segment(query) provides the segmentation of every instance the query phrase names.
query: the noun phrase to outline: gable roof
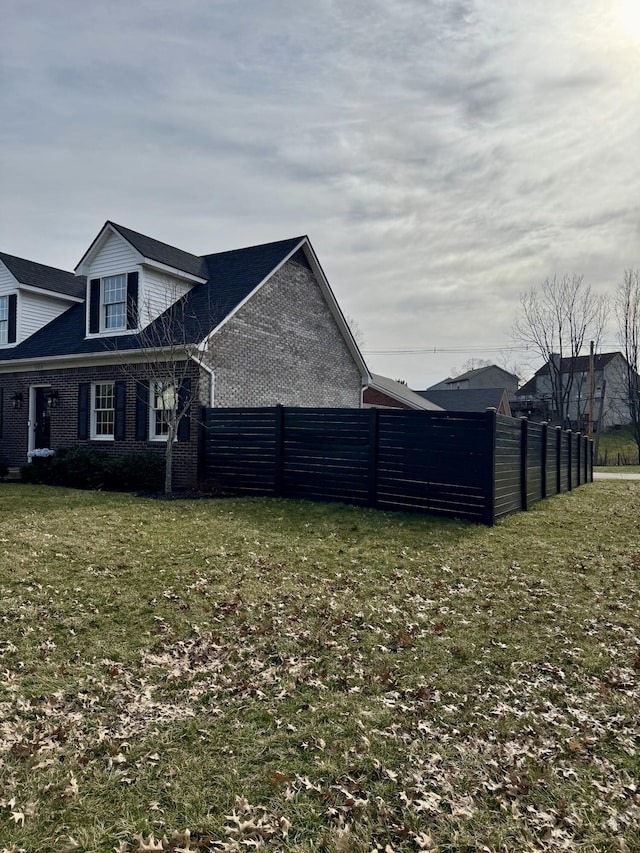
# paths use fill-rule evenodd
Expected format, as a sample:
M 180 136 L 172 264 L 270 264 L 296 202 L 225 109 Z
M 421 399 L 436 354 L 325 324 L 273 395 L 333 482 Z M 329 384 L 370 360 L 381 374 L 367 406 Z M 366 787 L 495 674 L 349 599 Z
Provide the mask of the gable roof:
M 590 355 L 583 355 L 575 358 L 565 357 L 560 360 L 560 370 L 562 374 L 575 373 L 587 373 L 590 369 L 589 365 L 590 359 Z M 516 396 L 529 396 L 536 393 L 537 389 L 537 378 L 550 375 L 549 361 L 536 371 L 533 377 L 516 392 Z M 597 354 L 594 357 L 594 371 L 601 371 L 613 360 L 618 356 L 624 360 L 624 355 L 619 351 Z
M 117 224 L 111 221 L 107 221 L 106 225 L 110 225 L 139 252 L 142 256 L 146 258 L 202 278 L 207 278 L 206 264 L 203 258 L 164 243 Z
M 452 377 L 445 380 L 448 383 L 452 383 L 467 380 L 480 374 L 488 370 L 498 370 L 500 371 L 510 378 L 518 380 L 517 376 L 502 368 L 498 365 L 493 364 L 470 370 L 469 370 L 462 374 L 455 377 Z
M 498 409 L 502 406 L 509 410 L 508 396 L 504 388 L 489 388 L 487 389 L 434 390 L 429 389 L 415 392 L 420 396 L 428 400 L 447 411 L 474 412 L 483 412 L 490 408 Z
M 85 303 L 75 305 L 17 346 L 0 352 L 0 361 L 17 361 L 26 359 L 59 357 L 145 349 L 152 339 L 159 346 L 171 324 L 166 322 L 180 313 L 184 343 L 198 345 L 223 322 L 305 241 L 305 236 L 288 239 L 246 248 L 203 256 L 201 260 L 207 282 L 193 287 L 182 301 L 170 308 L 149 325 L 144 335 L 130 334 L 85 339 L 86 312 Z
M 85 298 L 86 278 L 82 276 L 76 276 L 69 272 L 0 252 L 0 259 L 17 281 L 21 284 L 77 298 Z
M 583 355 L 575 358 L 565 357 L 560 360 L 560 370 L 562 373 L 577 372 L 585 372 L 589 370 L 590 355 Z M 611 361 L 617 356 L 624 357 L 620 351 L 605 353 L 598 354 L 594 356 L 594 370 L 601 370 Z M 549 362 L 547 362 L 536 372 L 535 376 L 549 375 L 550 371 Z
M 441 410 L 441 407 L 430 400 L 425 399 L 402 383 L 387 377 L 377 374 L 372 374 L 368 387 L 381 392 L 400 402 L 404 403 L 414 409 L 437 411 Z

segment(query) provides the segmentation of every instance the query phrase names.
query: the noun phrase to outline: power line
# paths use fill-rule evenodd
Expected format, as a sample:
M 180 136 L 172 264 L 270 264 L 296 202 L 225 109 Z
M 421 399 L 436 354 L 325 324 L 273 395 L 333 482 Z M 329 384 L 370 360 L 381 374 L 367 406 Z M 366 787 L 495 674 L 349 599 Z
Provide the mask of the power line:
M 368 355 L 429 355 L 452 354 L 494 353 L 517 352 L 533 352 L 537 355 L 538 354 L 530 345 L 505 345 L 499 346 L 440 347 L 436 346 L 423 348 L 391 349 L 373 349 L 363 348 L 362 352 Z M 618 342 L 614 343 L 606 342 L 601 344 L 599 348 L 601 353 L 604 349 L 615 348 L 619 346 Z

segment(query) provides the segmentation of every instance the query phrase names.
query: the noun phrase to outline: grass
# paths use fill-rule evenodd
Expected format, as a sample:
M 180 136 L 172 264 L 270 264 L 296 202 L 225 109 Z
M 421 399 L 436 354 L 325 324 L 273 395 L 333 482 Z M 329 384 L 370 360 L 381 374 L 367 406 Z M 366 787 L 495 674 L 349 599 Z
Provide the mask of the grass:
M 612 429 L 604 432 L 599 436 L 598 445 L 598 466 L 623 466 L 638 465 L 638 447 L 634 440 L 631 425 L 620 429 Z
M 640 662 L 640 545 L 636 532 L 640 482 L 600 481 L 506 519 L 494 528 L 341 506 L 259 499 L 160 503 L 128 496 L 5 484 L 0 487 L 0 535 L 3 547 L 0 599 L 0 850 L 142 853 L 155 850 L 417 851 L 640 850 L 639 738 Z

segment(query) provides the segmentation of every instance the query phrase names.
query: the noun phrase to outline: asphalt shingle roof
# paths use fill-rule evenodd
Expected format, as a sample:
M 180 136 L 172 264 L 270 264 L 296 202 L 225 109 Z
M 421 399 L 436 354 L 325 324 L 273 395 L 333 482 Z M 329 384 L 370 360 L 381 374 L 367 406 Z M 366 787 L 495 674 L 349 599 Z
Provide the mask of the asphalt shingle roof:
M 56 292 L 66 295 L 81 298 L 85 298 L 86 278 L 82 276 L 77 276 L 69 272 L 0 252 L 0 259 L 18 282 L 25 285 Z
M 206 265 L 203 258 L 184 251 L 112 222 L 105 223 L 110 225 L 117 231 L 144 257 L 199 277 L 206 278 L 207 274 Z
M 384 393 L 388 393 L 393 397 L 400 400 L 415 409 L 437 411 L 441 409 L 436 403 L 424 398 L 403 384 L 388 377 L 377 374 L 371 374 L 372 383 L 368 386 Z
M 506 391 L 502 388 L 491 388 L 487 389 L 436 390 L 415 391 L 418 395 L 428 400 L 447 411 L 474 412 L 482 412 L 489 408 L 498 408 Z
M 493 364 L 482 367 L 469 370 L 455 377 L 451 377 L 443 381 L 453 383 L 466 380 L 477 376 L 490 369 L 497 369 L 502 371 L 506 376 L 513 377 L 517 379 L 518 377 L 510 373 L 497 365 Z
M 181 330 L 180 342 L 198 344 L 228 316 L 292 251 L 304 237 L 294 238 L 237 250 L 203 256 L 200 260 L 204 275 L 208 280 L 206 284 L 195 285 L 178 307 L 173 306 L 149 326 L 142 335 L 130 334 L 86 339 L 86 312 L 85 303 L 75 305 L 16 347 L 2 351 L 0 357 L 2 361 L 84 354 L 141 349 L 149 346 L 150 340 L 159 346 L 171 325 L 168 321 L 179 316 Z
M 568 357 L 560 359 L 560 367 L 561 373 L 568 374 L 571 372 L 576 373 L 587 373 L 589 370 L 590 355 L 585 355 L 572 359 Z M 533 377 L 516 392 L 516 396 L 527 396 L 536 393 L 537 387 L 537 377 L 547 376 L 551 373 L 548 361 L 547 363 L 537 370 Z M 594 371 L 598 371 L 603 370 L 605 366 L 617 356 L 624 357 L 620 351 L 597 354 L 594 357 Z

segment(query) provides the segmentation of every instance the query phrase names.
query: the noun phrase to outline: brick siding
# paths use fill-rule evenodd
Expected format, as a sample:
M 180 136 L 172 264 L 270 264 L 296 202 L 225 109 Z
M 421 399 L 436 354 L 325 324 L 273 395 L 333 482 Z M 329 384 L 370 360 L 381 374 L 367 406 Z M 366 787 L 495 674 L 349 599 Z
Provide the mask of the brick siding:
M 367 406 L 393 408 L 407 410 L 411 410 L 411 407 L 378 390 L 368 387 L 364 390 L 363 403 Z
M 338 328 L 312 272 L 294 261 L 289 261 L 236 313 L 212 340 L 206 362 L 215 372 L 215 407 L 279 405 L 295 406 L 360 407 L 362 388 L 360 372 Z
M 29 428 L 29 391 L 32 386 L 45 385 L 58 392 L 58 404 L 50 413 L 51 449 L 82 444 L 116 454 L 144 451 L 156 452 L 164 458 L 165 444 L 161 441 L 136 441 L 135 436 L 135 379 L 145 380 L 143 369 L 136 377 L 130 369 L 124 371 L 121 366 L 103 365 L 96 367 L 33 371 L 10 375 L 0 375 L 0 385 L 3 389 L 2 434 L 0 441 L 0 459 L 10 466 L 21 466 L 27 461 Z M 127 407 L 125 437 L 122 441 L 78 439 L 78 387 L 81 382 L 115 381 L 125 379 Z M 191 487 L 197 482 L 198 468 L 198 452 L 199 407 L 193 407 L 198 409 L 190 418 L 190 436 L 188 441 L 174 444 L 174 485 L 178 488 Z M 14 409 L 12 399 L 15 393 L 22 394 L 23 400 L 21 409 Z M 197 383 L 198 369 L 194 363 L 191 373 L 192 383 Z
M 291 260 L 269 280 L 230 320 L 212 340 L 205 362 L 215 373 L 215 407 L 278 405 L 296 406 L 361 407 L 361 375 L 311 271 Z M 136 441 L 135 436 L 135 378 L 145 379 L 143 366 L 138 374 L 119 365 L 101 365 L 92 367 L 40 370 L 11 374 L 0 374 L 0 386 L 3 390 L 3 432 L 0 441 L 0 459 L 11 466 L 20 466 L 27 461 L 29 426 L 29 399 L 31 386 L 45 385 L 58 392 L 59 403 L 50 414 L 51 449 L 82 443 L 112 453 L 150 450 L 164 456 L 165 443 L 154 441 Z M 90 440 L 78 441 L 78 385 L 82 382 L 114 381 L 126 379 L 127 412 L 125 438 L 121 441 Z M 174 445 L 174 485 L 178 488 L 191 487 L 197 482 L 199 461 L 199 414 L 192 411 L 189 440 Z M 192 392 L 208 405 L 209 375 L 192 363 Z M 21 409 L 14 409 L 12 399 L 15 393 L 22 393 L 23 403 Z

